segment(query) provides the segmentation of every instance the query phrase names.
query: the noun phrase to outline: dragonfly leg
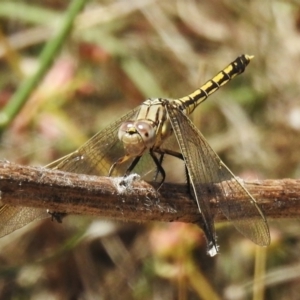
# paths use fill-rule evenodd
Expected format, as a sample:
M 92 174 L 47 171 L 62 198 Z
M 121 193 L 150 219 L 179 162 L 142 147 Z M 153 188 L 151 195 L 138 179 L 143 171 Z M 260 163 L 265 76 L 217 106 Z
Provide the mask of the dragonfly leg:
M 139 161 L 141 157 L 142 156 L 138 156 L 134 158 L 134 159 L 126 171 L 125 176 L 129 175 L 131 172 L 135 167 Z
M 160 153 L 159 164 L 161 167 L 162 165 L 163 160 L 164 156 L 164 153 Z M 154 176 L 153 181 L 157 181 L 157 178 L 159 174 L 160 173 L 158 168 L 156 168 L 156 171 Z
M 68 215 L 66 214 L 68 213 L 55 212 L 55 211 L 53 212 L 49 210 L 47 210 L 47 213 L 51 216 L 51 220 L 54 221 L 59 222 L 57 223 L 62 223 L 63 218 Z
M 112 165 L 109 170 L 108 174 L 109 178 L 112 174 L 116 166 L 116 165 L 121 164 L 126 161 L 130 158 L 128 155 L 126 155 L 120 158 L 112 164 Z M 131 169 L 131 167 L 134 162 L 130 165 L 130 166 L 126 172 L 126 176 L 128 172 L 129 173 L 130 173 L 136 164 L 137 163 L 137 161 Z
M 184 161 L 184 157 L 183 157 L 182 153 L 181 153 L 167 149 L 158 149 L 155 151 L 159 153 L 163 156 L 164 154 L 168 154 L 169 155 L 177 158 Z M 185 164 L 185 172 L 187 184 L 187 190 L 189 194 L 191 194 L 190 179 L 187 167 Z M 158 170 L 157 173 L 158 175 Z
M 135 157 L 133 161 L 132 161 L 130 165 L 127 169 L 125 173 L 123 178 L 126 178 L 131 172 L 140 160 L 141 156 L 136 156 L 138 157 Z M 128 156 L 124 156 L 117 160 L 110 168 L 108 176 L 112 176 L 111 175 L 116 166 L 117 165 L 122 163 L 128 159 L 129 158 Z M 121 185 L 125 185 L 125 180 L 124 180 L 120 182 Z
M 112 173 L 115 168 L 115 167 L 117 164 L 117 162 L 113 163 L 109 170 L 108 175 L 110 177 Z
M 161 183 L 160 184 L 158 190 L 160 189 L 165 180 L 166 175 L 164 170 L 161 164 L 164 154 L 165 153 L 161 153 L 160 152 L 161 156 L 159 160 L 154 153 L 153 149 L 149 149 L 151 150 L 149 152 L 157 168 L 157 174 L 160 173 L 162 177 Z M 156 176 L 157 178 L 157 175 Z

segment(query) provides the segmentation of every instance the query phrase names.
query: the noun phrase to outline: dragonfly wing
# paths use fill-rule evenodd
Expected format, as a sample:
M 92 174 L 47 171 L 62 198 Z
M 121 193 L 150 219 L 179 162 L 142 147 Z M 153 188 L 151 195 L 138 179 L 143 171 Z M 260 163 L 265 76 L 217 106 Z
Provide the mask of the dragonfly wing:
M 210 242 L 215 242 L 215 234 L 210 207 L 209 199 L 215 199 L 228 220 L 232 222 L 238 231 L 258 245 L 267 246 L 270 242 L 269 229 L 265 218 L 254 198 L 250 194 L 241 184 L 213 150 L 200 132 L 186 115 L 180 109 L 172 107 L 170 103 L 167 108 L 171 123 L 183 155 L 188 170 L 193 191 L 199 210 L 202 215 L 207 237 Z M 232 202 L 232 196 L 233 194 L 239 198 L 242 202 Z
M 112 164 L 117 161 L 120 157 L 124 156 L 124 148 L 118 138 L 118 131 L 122 123 L 131 119 L 134 117 L 139 108 L 137 107 L 95 135 L 76 151 L 49 165 L 55 169 L 62 170 L 74 173 L 93 175 L 99 175 L 108 176 L 109 170 Z M 116 171 L 111 175 L 124 175 L 127 167 L 130 162 L 123 164 L 117 166 Z
M 219 204 L 222 211 L 229 221 L 230 219 L 238 231 L 258 245 L 262 246 L 266 246 L 270 244 L 270 236 L 269 229 L 266 218 L 254 198 L 248 191 L 239 181 L 226 165 L 220 159 L 219 176 L 220 180 L 224 180 L 220 184 L 222 191 Z M 231 198 L 240 199 L 239 201 L 232 203 Z M 218 157 L 211 148 L 212 152 Z
M 129 120 L 135 115 L 138 107 L 131 111 L 105 129 L 99 132 L 76 151 L 47 165 L 46 167 L 70 172 L 94 175 L 108 175 L 108 171 L 112 163 L 125 154 L 122 146 L 118 139 L 118 130 L 122 122 Z M 39 209 L 33 208 L 4 205 L 0 207 L 0 237 L 8 234 L 22 227 L 35 220 L 39 220 L 50 216 L 45 209 Z M 124 175 L 125 171 L 120 168 L 126 168 L 127 164 L 124 164 L 124 166 L 120 166 L 115 172 L 119 175 Z
M 15 206 L 3 205 L 0 209 L 0 238 L 26 225 L 35 220 L 40 220 L 49 217 L 49 215 L 46 211 L 46 209 L 38 209 L 26 207 L 19 207 Z
M 199 150 L 201 147 L 201 138 L 198 133 L 198 131 L 189 119 L 176 107 L 171 107 L 171 105 L 166 105 L 166 107 L 170 121 L 186 165 L 188 171 L 191 187 L 191 192 L 192 190 L 202 218 L 203 223 L 201 227 L 203 228 L 208 244 L 208 252 L 212 251 L 217 252 L 216 237 L 212 213 L 210 207 L 210 199 L 215 198 L 216 194 L 212 181 L 209 175 L 206 171 L 206 157 Z

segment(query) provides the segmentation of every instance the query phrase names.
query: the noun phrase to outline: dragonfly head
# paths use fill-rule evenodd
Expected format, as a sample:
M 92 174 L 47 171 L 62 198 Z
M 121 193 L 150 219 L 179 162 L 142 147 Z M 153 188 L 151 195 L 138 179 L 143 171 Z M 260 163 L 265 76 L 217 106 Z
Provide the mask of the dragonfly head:
M 119 129 L 118 136 L 124 147 L 127 154 L 131 156 L 138 156 L 142 155 L 145 150 L 150 148 L 154 145 L 155 141 L 155 126 L 150 122 L 146 120 L 132 121 L 123 122 Z

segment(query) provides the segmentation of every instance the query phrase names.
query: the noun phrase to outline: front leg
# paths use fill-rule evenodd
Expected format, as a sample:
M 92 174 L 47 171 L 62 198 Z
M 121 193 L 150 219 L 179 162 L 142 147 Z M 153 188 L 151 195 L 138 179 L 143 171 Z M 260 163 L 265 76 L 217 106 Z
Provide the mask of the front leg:
M 182 153 L 174 151 L 167 149 L 155 149 L 155 152 L 159 153 L 161 156 L 161 160 L 162 162 L 162 157 L 166 154 L 177 158 L 184 161 L 185 162 L 184 158 L 182 154 Z M 190 195 L 191 195 L 190 180 L 189 174 L 188 171 L 186 164 L 185 165 L 185 172 L 187 184 L 187 190 Z
M 161 164 L 162 159 L 163 157 L 163 153 L 161 153 L 162 155 L 160 158 L 160 160 L 157 158 L 153 150 L 154 149 L 150 149 L 149 151 L 150 155 L 152 158 L 157 168 L 157 173 L 155 177 L 157 177 L 158 172 L 159 173 L 162 175 L 162 179 L 160 184 L 158 190 L 160 189 L 165 180 L 166 175 L 164 170 Z

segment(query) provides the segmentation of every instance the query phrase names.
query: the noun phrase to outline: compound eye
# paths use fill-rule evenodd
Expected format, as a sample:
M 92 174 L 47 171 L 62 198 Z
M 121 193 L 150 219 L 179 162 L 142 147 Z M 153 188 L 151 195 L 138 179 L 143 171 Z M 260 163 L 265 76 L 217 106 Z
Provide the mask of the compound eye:
M 120 127 L 118 133 L 118 137 L 121 141 L 123 137 L 126 133 L 137 133 L 137 131 L 134 125 L 134 122 L 132 121 L 126 121 L 128 122 L 123 122 Z
M 153 125 L 147 122 L 143 121 L 138 121 L 136 124 L 136 128 L 138 132 L 142 138 L 147 147 L 151 147 L 154 143 L 155 139 L 155 129 Z

